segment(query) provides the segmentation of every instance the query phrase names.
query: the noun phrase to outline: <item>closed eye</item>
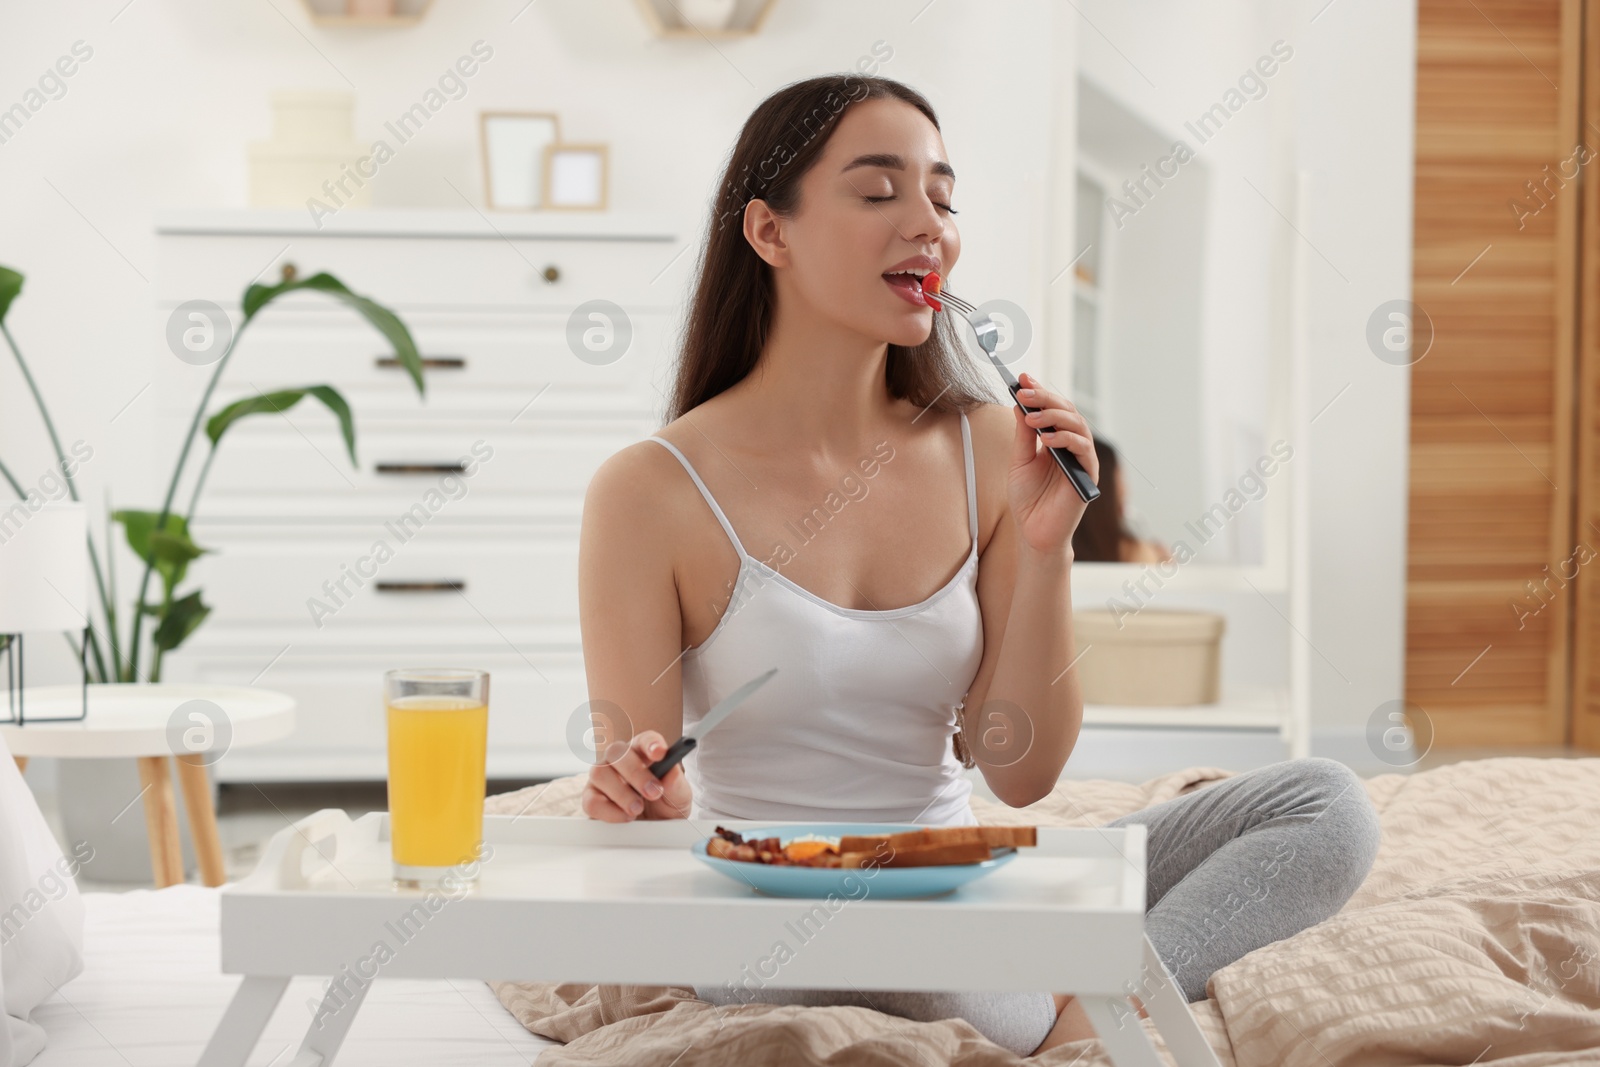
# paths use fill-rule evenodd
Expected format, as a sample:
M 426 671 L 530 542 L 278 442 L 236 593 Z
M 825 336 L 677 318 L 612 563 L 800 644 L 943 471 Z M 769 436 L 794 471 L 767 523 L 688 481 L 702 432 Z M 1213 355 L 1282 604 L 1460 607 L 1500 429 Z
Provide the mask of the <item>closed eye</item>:
M 870 204 L 874 204 L 895 199 L 894 195 L 884 196 L 869 196 L 863 196 L 864 201 Z M 960 213 L 948 204 L 934 202 L 936 207 L 951 214 Z

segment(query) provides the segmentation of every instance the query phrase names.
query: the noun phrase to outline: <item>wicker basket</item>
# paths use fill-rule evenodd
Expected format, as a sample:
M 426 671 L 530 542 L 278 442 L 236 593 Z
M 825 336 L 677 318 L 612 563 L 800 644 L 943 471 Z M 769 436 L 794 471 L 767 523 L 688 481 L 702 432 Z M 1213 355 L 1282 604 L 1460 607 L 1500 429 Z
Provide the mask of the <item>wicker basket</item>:
M 1085 704 L 1120 706 L 1185 706 L 1217 703 L 1220 689 L 1220 644 L 1226 621 L 1223 615 L 1207 612 L 1141 610 L 1117 614 L 1107 611 L 1074 611 L 1073 616 L 1075 642 L 1080 656 L 1076 667 Z

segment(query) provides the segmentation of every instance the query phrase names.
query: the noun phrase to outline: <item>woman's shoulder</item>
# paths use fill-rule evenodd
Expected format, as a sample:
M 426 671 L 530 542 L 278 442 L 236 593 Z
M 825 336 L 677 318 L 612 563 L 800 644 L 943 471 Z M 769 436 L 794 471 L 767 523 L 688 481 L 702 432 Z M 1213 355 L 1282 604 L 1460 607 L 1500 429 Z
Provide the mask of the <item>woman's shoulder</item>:
M 1014 419 L 1009 405 L 981 402 L 966 411 L 972 441 L 975 467 L 978 473 L 980 488 L 985 479 L 985 473 L 992 475 L 997 472 L 1003 482 L 1008 467 L 1014 432 Z
M 965 412 L 976 443 L 980 438 L 1003 447 L 1009 444 L 1013 427 L 1011 411 L 1012 405 L 999 403 L 979 402 Z
M 679 531 L 693 531 L 706 506 L 690 474 L 715 482 L 728 461 L 724 453 L 732 450 L 726 438 L 724 395 L 701 403 L 637 441 L 622 447 L 603 461 L 590 482 L 585 505 L 594 500 L 607 515 L 643 521 L 645 529 L 666 534 L 668 525 Z
M 658 440 L 643 438 L 619 449 L 603 460 L 590 480 L 585 496 L 585 512 L 591 509 L 622 521 L 639 522 L 645 528 L 660 528 L 661 516 L 672 513 L 675 503 L 683 498 L 683 487 L 693 488 L 677 457 Z M 669 427 L 657 431 L 652 436 L 671 441 Z

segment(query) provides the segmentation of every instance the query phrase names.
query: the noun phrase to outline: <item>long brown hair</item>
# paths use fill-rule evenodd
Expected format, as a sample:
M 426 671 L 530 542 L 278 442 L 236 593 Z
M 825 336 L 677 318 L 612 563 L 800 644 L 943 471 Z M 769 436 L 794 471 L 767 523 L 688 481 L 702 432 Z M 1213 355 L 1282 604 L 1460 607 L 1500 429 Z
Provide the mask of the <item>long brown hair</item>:
M 1117 452 L 1107 441 L 1096 436 L 1094 445 L 1099 465 L 1097 484 L 1101 491 L 1100 497 L 1086 508 L 1072 539 L 1074 558 L 1082 562 L 1121 562 L 1123 542 L 1135 540 L 1136 536 L 1125 523 L 1117 473 L 1119 464 Z
M 697 266 L 697 280 L 685 324 L 666 421 L 672 421 L 739 382 L 756 366 L 771 328 L 776 298 L 773 271 L 744 238 L 742 224 L 746 204 L 760 198 L 777 214 L 790 218 L 800 207 L 800 181 L 818 159 L 849 105 L 870 99 L 894 97 L 916 108 L 938 129 L 935 111 L 920 93 L 890 78 L 845 73 L 825 75 L 786 85 L 765 99 L 746 120 L 722 174 Z M 962 349 L 956 325 L 937 312 L 929 338 L 915 347 L 888 344 L 886 382 L 889 394 L 938 411 L 967 411 L 981 403 L 995 401 Z

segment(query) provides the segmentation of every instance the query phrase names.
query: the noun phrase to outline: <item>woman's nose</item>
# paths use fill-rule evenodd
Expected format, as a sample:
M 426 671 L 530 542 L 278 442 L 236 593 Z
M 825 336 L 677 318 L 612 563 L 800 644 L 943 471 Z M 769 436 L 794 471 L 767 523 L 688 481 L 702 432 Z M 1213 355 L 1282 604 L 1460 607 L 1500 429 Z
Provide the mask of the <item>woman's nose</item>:
M 913 231 L 905 236 L 911 239 L 920 239 L 935 243 L 944 236 L 946 222 L 932 201 L 924 197 L 920 206 L 914 217 Z

